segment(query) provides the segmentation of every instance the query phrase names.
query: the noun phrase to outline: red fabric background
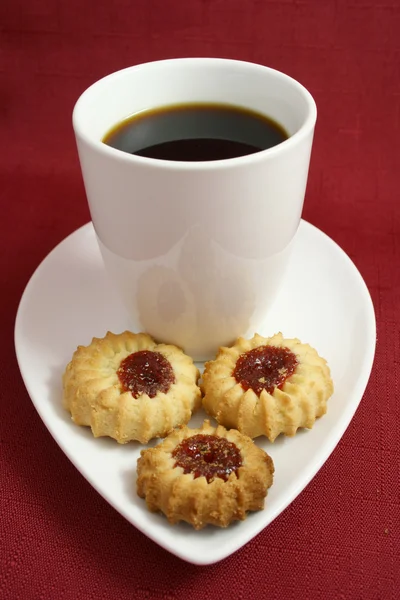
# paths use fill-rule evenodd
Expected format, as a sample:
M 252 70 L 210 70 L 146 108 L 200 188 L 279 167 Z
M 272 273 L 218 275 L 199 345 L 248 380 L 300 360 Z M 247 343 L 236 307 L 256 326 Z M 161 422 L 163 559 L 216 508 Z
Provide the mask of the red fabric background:
M 389 599 L 400 598 L 400 411 L 399 407 L 400 225 L 399 182 L 400 158 L 400 3 L 396 0 L 129 0 L 2 0 L 0 4 L 0 200 L 1 211 L 0 294 L 0 408 L 0 599 L 38 599 L 200 599 L 223 598 L 236 599 Z M 371 291 L 378 320 L 378 345 L 374 369 L 362 403 L 342 441 L 316 477 L 292 505 L 251 543 L 221 563 L 201 568 L 186 564 L 159 548 L 118 515 L 83 479 L 55 444 L 33 408 L 18 372 L 13 346 L 13 325 L 19 298 L 33 270 L 58 241 L 89 219 L 71 127 L 71 112 L 78 95 L 94 80 L 112 71 L 141 61 L 190 55 L 221 56 L 260 62 L 285 71 L 307 85 L 317 101 L 319 115 L 304 217 L 334 238 L 357 264 Z

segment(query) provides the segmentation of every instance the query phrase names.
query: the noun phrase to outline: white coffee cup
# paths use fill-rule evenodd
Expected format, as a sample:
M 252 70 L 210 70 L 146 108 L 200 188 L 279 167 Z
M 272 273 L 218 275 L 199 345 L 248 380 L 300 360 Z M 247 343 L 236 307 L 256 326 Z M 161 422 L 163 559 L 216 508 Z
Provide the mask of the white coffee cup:
M 285 74 L 260 65 L 232 60 L 205 58 L 186 58 L 147 63 L 121 70 L 100 80 L 87 89 L 78 100 L 74 109 L 73 121 L 82 172 L 91 215 L 105 266 L 110 276 L 110 282 L 120 293 L 131 319 L 129 326 L 147 332 L 159 341 L 177 344 L 195 359 L 202 360 L 214 356 L 219 346 L 230 344 L 238 335 L 252 335 L 262 325 L 279 288 L 302 213 L 316 116 L 315 102 L 309 92 L 299 83 Z M 116 124 L 132 114 L 151 108 L 191 102 L 227 103 L 251 109 L 274 119 L 286 129 L 290 138 L 272 148 L 239 158 L 205 162 L 183 162 L 152 159 L 129 154 L 104 144 L 101 139 Z

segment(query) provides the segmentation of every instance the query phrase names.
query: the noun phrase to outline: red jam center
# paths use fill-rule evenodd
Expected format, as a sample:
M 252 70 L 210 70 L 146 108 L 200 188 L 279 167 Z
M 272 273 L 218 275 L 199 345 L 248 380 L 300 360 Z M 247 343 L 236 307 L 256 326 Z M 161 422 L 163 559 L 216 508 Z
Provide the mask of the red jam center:
M 163 355 L 158 352 L 143 350 L 131 354 L 122 361 L 117 372 L 118 377 L 124 391 L 131 392 L 133 397 L 137 398 L 142 394 L 146 394 L 151 398 L 155 397 L 158 392 L 167 393 L 171 384 L 175 382 L 173 370 L 169 362 Z
M 175 448 L 171 455 L 176 459 L 175 467 L 178 466 L 182 467 L 185 473 L 192 473 L 195 478 L 203 476 L 210 482 L 213 478 L 218 477 L 226 481 L 232 471 L 237 475 L 238 470 L 242 463 L 241 455 L 239 450 L 235 444 L 230 442 L 226 439 L 212 435 L 199 434 L 185 439 Z
M 297 357 L 288 348 L 271 346 L 266 345 L 258 347 L 241 355 L 237 361 L 233 374 L 237 382 L 241 384 L 244 390 L 252 389 L 258 396 L 265 389 L 268 393 L 272 394 L 275 388 L 281 388 L 285 382 L 287 378 L 293 374 L 298 364 Z

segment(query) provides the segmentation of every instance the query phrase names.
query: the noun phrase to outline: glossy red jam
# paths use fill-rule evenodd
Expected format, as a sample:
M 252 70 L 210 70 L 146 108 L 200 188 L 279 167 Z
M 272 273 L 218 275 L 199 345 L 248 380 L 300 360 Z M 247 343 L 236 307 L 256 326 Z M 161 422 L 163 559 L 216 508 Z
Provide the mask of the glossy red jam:
M 275 388 L 281 388 L 285 382 L 294 372 L 298 364 L 297 356 L 287 348 L 283 347 L 279 347 L 264 345 L 249 351 L 241 355 L 237 361 L 233 374 L 237 382 L 240 383 L 244 390 L 252 389 L 258 396 L 265 389 L 268 393 L 272 394 Z
M 131 354 L 122 361 L 117 372 L 118 377 L 124 391 L 132 393 L 133 397 L 137 398 L 142 394 L 146 394 L 151 398 L 155 397 L 158 392 L 167 393 L 171 384 L 175 382 L 175 378 L 172 367 L 169 362 L 161 353 L 146 350 L 142 350 Z
M 232 472 L 237 475 L 238 470 L 242 464 L 242 460 L 240 452 L 236 445 L 224 438 L 212 435 L 199 434 L 185 439 L 175 448 L 172 455 L 176 460 L 175 466 L 183 467 L 184 473 L 192 473 L 195 479 L 204 476 L 210 483 L 216 476 L 226 481 Z

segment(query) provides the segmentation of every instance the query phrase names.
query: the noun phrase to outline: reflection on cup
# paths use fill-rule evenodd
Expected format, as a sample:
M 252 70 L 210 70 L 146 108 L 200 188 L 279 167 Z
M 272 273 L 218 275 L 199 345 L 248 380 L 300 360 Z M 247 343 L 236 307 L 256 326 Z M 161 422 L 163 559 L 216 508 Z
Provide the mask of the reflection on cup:
M 137 294 L 138 318 L 144 330 L 158 340 L 180 346 L 186 349 L 192 347 L 196 342 L 195 336 L 197 327 L 197 318 L 194 304 L 195 299 L 183 280 L 174 270 L 161 266 L 153 266 L 143 272 L 138 279 Z

